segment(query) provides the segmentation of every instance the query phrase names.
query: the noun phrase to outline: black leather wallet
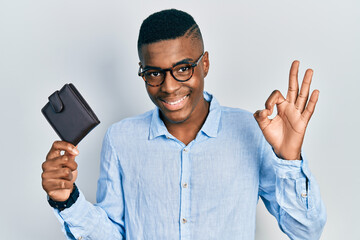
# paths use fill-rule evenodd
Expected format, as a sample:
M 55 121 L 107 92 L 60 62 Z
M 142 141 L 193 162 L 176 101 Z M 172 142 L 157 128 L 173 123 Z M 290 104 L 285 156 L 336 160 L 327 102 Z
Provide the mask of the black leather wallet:
M 90 131 L 100 123 L 97 117 L 88 104 L 78 91 L 73 84 L 69 83 L 64 85 L 59 91 L 55 91 L 49 98 L 49 101 L 41 110 L 44 116 L 58 135 L 62 140 L 71 143 L 76 146 Z

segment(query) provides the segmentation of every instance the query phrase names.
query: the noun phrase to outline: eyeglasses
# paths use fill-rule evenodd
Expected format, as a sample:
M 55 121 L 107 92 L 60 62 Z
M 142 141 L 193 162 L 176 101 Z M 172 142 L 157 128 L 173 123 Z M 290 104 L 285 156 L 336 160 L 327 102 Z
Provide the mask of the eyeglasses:
M 146 84 L 150 86 L 155 87 L 159 86 L 164 83 L 167 70 L 168 72 L 169 70 L 171 74 L 174 79 L 180 82 L 184 82 L 189 80 L 193 76 L 194 70 L 194 69 L 199 63 L 203 56 L 205 52 L 193 63 L 191 63 L 187 61 L 182 61 L 176 64 L 172 67 L 171 68 L 163 69 L 155 67 L 149 67 L 142 69 L 142 68 L 141 64 L 138 73 L 138 75 L 142 77 L 146 83 Z

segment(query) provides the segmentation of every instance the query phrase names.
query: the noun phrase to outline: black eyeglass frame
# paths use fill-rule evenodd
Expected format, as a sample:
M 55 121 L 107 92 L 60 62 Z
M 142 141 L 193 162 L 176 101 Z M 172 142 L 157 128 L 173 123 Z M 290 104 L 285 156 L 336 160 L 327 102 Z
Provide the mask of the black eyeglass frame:
M 182 61 L 176 64 L 170 68 L 164 69 L 156 67 L 150 67 L 142 69 L 142 68 L 141 64 L 138 71 L 138 75 L 142 77 L 146 84 L 152 87 L 157 87 L 163 84 L 165 80 L 166 72 L 169 71 L 170 71 L 170 73 L 175 80 L 179 82 L 185 82 L 191 79 L 193 75 L 194 71 L 194 68 L 198 65 L 205 53 L 204 51 L 199 58 L 194 62 L 193 63 L 185 61 Z M 190 64 L 190 66 L 192 70 L 192 72 L 189 78 L 185 80 L 180 80 L 175 77 L 173 73 L 173 69 L 180 64 Z M 160 84 L 154 85 L 150 84 L 145 78 L 145 72 L 149 70 L 157 70 L 162 73 L 164 77 L 163 78 L 162 82 Z

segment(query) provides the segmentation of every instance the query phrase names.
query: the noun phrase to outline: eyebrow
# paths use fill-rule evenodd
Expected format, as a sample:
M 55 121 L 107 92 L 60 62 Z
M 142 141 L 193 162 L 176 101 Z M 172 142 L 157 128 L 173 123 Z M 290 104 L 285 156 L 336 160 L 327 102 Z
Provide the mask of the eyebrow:
M 191 58 L 186 58 L 184 59 L 183 59 L 173 64 L 172 67 L 173 67 L 180 64 L 185 63 L 189 63 L 193 61 L 195 61 Z M 159 67 L 146 65 L 147 66 L 144 66 L 143 70 L 152 69 L 163 69 Z

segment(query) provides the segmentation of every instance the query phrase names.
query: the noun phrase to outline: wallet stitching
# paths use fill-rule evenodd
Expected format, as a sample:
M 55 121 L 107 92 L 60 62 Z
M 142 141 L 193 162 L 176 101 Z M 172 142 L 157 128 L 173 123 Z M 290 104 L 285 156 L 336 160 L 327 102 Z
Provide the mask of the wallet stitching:
M 73 86 L 69 84 L 67 84 L 67 85 L 77 100 L 83 107 L 92 119 L 97 123 L 101 122 L 97 119 L 98 118 L 93 115 L 95 115 L 93 111 L 91 109 L 89 105 L 87 103 L 88 107 L 86 107 L 86 105 L 82 102 L 86 100 L 83 97 L 82 99 L 77 95 L 80 94 L 77 90 L 77 92 L 73 90 Z
M 58 99 L 57 100 L 60 104 L 60 110 L 58 111 L 56 110 L 56 106 L 55 108 L 54 105 L 55 103 L 55 106 L 59 105 L 58 104 L 54 102 L 54 104 L 53 105 L 53 101 L 51 101 L 50 97 L 49 100 L 51 106 L 56 113 L 58 113 L 62 111 L 63 109 L 63 104 L 61 99 L 59 95 L 59 91 L 54 92 L 51 96 L 56 96 L 54 97 Z
M 71 84 L 65 84 L 65 86 L 69 89 L 71 94 L 73 95 L 76 100 L 74 101 L 78 101 L 83 108 L 87 112 L 88 116 L 95 121 L 94 124 L 93 128 L 100 123 L 100 122 L 95 114 L 90 107 L 86 101 L 77 90 L 75 87 L 76 86 L 72 86 L 75 88 L 75 92 L 72 88 Z M 48 106 L 51 108 L 53 108 L 51 102 L 47 102 L 49 103 L 43 107 L 42 112 L 46 119 L 60 138 L 63 139 L 65 138 L 63 136 L 53 123 L 47 115 L 45 110 L 47 107 Z M 59 99 L 61 103 L 62 107 L 64 107 L 64 105 L 59 95 L 60 91 L 56 91 L 58 92 L 57 96 Z M 83 138 L 82 136 L 81 139 Z
M 46 104 L 42 110 L 43 114 L 48 122 L 50 124 L 53 129 L 58 135 L 61 139 L 65 139 L 64 138 L 63 136 L 50 119 L 45 112 L 46 106 Z M 51 104 L 49 103 L 48 103 L 49 105 Z

